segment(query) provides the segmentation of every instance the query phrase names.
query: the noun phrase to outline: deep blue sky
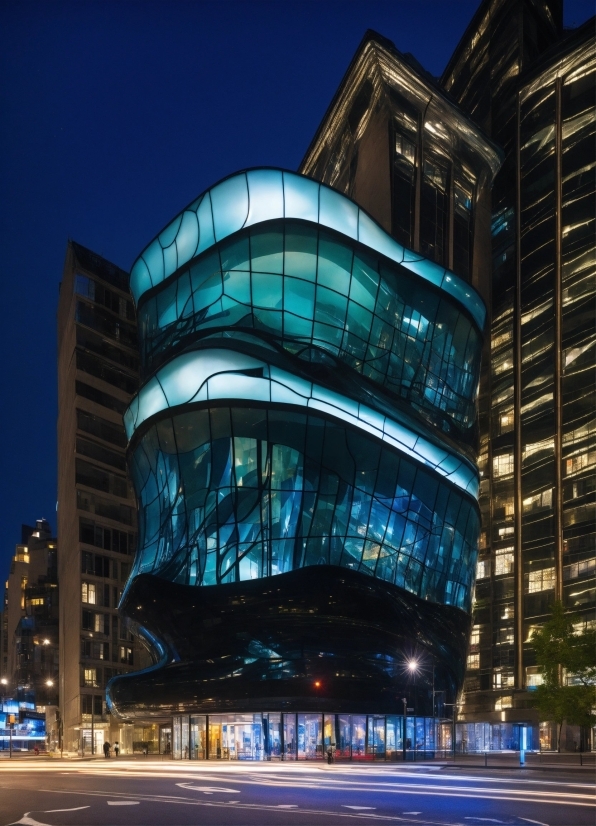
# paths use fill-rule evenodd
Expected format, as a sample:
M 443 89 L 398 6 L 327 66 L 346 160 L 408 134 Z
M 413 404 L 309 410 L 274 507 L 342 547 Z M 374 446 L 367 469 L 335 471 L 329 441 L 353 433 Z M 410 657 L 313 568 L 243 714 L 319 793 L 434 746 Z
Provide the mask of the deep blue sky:
M 0 283 L 2 346 L 0 549 L 0 583 L 20 535 L 20 525 L 44 516 L 56 527 L 56 308 L 67 239 L 72 238 L 128 270 L 138 252 L 172 216 L 209 185 L 235 170 L 261 164 L 296 168 L 366 29 L 372 27 L 393 41 L 400 50 L 412 52 L 430 73 L 439 76 L 477 6 L 478 0 L 345 0 L 210 2 L 96 0 L 0 2 Z M 567 0 L 565 25 L 578 25 L 594 13 L 593 0 Z

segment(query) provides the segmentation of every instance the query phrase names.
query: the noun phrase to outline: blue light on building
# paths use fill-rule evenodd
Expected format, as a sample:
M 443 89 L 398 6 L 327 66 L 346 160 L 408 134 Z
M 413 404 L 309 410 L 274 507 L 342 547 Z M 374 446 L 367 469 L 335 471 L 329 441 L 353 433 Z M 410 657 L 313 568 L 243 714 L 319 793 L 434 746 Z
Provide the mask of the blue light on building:
M 479 532 L 478 475 L 474 461 L 475 403 L 485 309 L 476 291 L 453 273 L 399 245 L 353 201 L 326 186 L 287 171 L 260 169 L 233 175 L 206 192 L 171 222 L 136 260 L 130 277 L 136 301 L 144 383 L 125 414 L 131 472 L 139 504 L 139 549 L 120 609 L 160 644 L 159 663 L 150 670 L 114 678 L 107 691 L 112 710 L 123 717 L 152 718 L 174 713 L 289 712 L 401 713 L 403 691 L 412 692 L 402 663 L 414 651 L 426 665 L 415 689 L 419 715 L 435 712 L 435 693 L 452 699 L 463 676 Z M 432 662 L 434 692 L 431 706 L 427 690 Z

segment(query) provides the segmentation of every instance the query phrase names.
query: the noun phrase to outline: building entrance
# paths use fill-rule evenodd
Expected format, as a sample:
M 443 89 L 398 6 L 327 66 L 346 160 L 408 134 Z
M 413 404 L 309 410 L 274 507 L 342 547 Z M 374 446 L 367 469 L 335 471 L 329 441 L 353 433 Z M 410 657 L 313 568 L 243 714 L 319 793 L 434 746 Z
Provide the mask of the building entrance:
M 165 726 L 160 726 L 160 753 L 170 755 L 172 752 L 172 728 L 169 724 Z

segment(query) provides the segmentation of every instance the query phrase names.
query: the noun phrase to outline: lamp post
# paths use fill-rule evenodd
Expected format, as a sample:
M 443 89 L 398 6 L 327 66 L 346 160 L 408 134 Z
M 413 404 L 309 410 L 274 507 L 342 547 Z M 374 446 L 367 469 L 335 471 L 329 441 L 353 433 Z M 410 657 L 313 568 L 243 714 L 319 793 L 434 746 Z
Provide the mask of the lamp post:
M 14 720 L 14 715 L 7 713 L 7 719 L 9 730 L 9 757 L 12 758 L 12 724 L 11 720 Z M 4 677 L 0 679 L 0 684 L 2 687 L 2 706 L 4 707 L 6 699 L 6 688 L 8 684 L 8 679 Z

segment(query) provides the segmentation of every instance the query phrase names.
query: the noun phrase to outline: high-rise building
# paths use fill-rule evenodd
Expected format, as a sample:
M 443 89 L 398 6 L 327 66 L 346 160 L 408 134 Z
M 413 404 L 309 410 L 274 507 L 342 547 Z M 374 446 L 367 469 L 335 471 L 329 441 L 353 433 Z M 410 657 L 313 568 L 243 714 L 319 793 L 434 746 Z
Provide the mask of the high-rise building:
M 124 582 L 130 573 L 136 542 L 136 515 L 134 495 L 127 478 L 125 454 L 126 440 L 121 417 L 138 385 L 138 352 L 135 314 L 125 272 L 76 243 L 69 242 L 58 308 L 58 514 L 60 605 L 60 705 L 63 729 L 63 746 L 66 751 L 98 750 L 106 737 L 129 748 L 126 730 L 116 726 L 105 709 L 104 687 L 113 675 L 140 667 L 140 651 L 125 620 L 118 616 L 117 608 Z
M 131 288 L 138 310 L 142 385 L 125 414 L 132 475 L 139 505 L 139 551 L 120 606 L 153 645 L 158 662 L 153 669 L 113 678 L 107 692 L 114 714 L 163 724 L 165 742 L 173 715 L 174 754 L 180 757 L 315 757 L 334 745 L 344 757 L 435 745 L 434 719 L 459 694 L 466 658 L 479 526 L 475 456 L 476 398 L 486 309 L 477 290 L 488 265 L 489 233 L 488 189 L 501 160 L 497 149 L 421 70 L 376 34 L 368 32 L 301 167 L 309 176 L 263 168 L 232 175 L 197 198 L 154 239 L 131 268 Z
M 57 542 L 46 519 L 37 520 L 34 527 L 22 525 L 21 541 L 16 547 L 4 593 L 2 620 L 2 653 L 0 676 L 3 680 L 3 693 L 14 699 L 38 706 L 55 705 L 58 691 L 58 596 L 57 573 Z
M 442 76 L 444 87 L 503 148 L 507 156 L 494 184 L 492 199 L 493 260 L 490 305 L 490 358 L 485 361 L 480 392 L 482 535 L 473 634 L 462 719 L 473 721 L 540 721 L 528 705 L 528 692 L 541 681 L 530 644 L 533 630 L 547 619 L 553 599 L 562 599 L 579 630 L 594 619 L 595 596 L 594 467 L 596 460 L 594 278 L 595 236 L 595 73 L 594 18 L 576 31 L 562 30 L 562 4 L 557 1 L 487 0 L 481 4 Z M 554 731 L 546 724 L 541 730 L 542 746 L 554 747 Z

